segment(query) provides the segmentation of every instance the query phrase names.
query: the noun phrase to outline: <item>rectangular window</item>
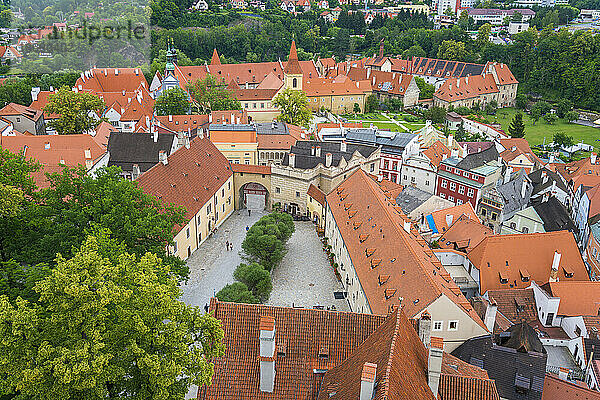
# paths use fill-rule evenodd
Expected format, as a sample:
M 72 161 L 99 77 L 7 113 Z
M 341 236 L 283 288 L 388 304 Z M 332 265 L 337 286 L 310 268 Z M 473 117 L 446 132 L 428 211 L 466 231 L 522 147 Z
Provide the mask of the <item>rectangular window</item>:
M 189 238 L 190 236 L 190 231 L 189 226 L 186 230 L 186 237 Z
M 491 215 L 491 219 L 495 221 L 496 221 L 497 217 L 497 213 L 492 212 Z
M 427 186 L 431 185 L 430 184 L 430 183 L 427 179 L 425 182 L 426 187 Z
M 441 184 L 442 188 L 446 188 L 447 186 L 447 181 L 444 179 L 443 178 Z
M 374 163 L 373 163 L 371 164 L 370 165 L 370 172 L 374 172 L 375 166 L 374 168 Z
M 456 183 L 452 182 L 450 182 L 450 190 L 455 191 L 456 189 Z
M 458 192 L 460 194 L 464 194 L 465 190 L 465 187 L 461 185 L 459 185 Z
M 392 164 L 392 169 L 396 171 L 398 168 L 398 164 L 395 160 Z
M 457 331 L 458 329 L 458 325 L 459 321 L 457 320 L 453 320 L 455 321 L 449 321 L 448 326 L 448 330 L 451 331 Z
M 440 197 L 445 199 L 446 198 L 446 194 L 444 193 L 440 193 L 439 195 Z
M 208 204 L 207 209 L 207 215 L 210 214 L 211 210 L 211 204 Z
M 221 193 L 221 197 L 224 197 L 224 189 L 222 189 Z
M 487 213 L 487 210 L 483 208 L 481 210 L 481 215 L 485 217 Z
M 469 188 L 467 192 L 468 197 L 473 197 L 474 195 L 474 190 L 470 188 Z
M 197 218 L 197 225 L 200 226 L 201 224 L 201 218 L 199 215 Z
M 454 202 L 454 197 L 453 196 L 449 196 L 448 199 L 449 201 Z
M 300 192 L 298 191 L 296 191 L 296 197 L 299 198 L 300 196 Z
M 244 163 L 246 164 L 244 165 L 249 165 L 250 164 L 250 160 L 248 160 L 246 159 Z
M 463 204 L 463 200 L 459 199 L 457 199 L 457 205 L 459 205 Z
M 276 193 L 280 193 L 280 188 L 278 187 L 275 188 Z
M 442 331 L 443 329 L 443 321 L 434 321 L 432 327 L 432 331 Z

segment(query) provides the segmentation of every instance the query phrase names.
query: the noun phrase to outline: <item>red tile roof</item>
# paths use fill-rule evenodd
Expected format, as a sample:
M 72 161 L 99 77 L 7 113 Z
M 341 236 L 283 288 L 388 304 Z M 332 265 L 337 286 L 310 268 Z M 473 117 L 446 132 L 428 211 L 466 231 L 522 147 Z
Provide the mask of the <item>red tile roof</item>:
M 435 400 L 427 381 L 427 351 L 404 313 L 398 310 L 387 316 L 246 304 L 224 303 L 212 298 L 210 308 L 216 318 L 221 320 L 224 331 L 225 356 L 215 360 L 215 372 L 211 386 L 199 388 L 198 398 L 207 400 L 236 399 L 307 399 L 349 399 L 359 397 L 361 377 L 375 380 L 375 399 L 417 399 Z M 452 399 L 498 400 L 495 387 L 485 371 L 470 365 L 448 354 L 444 354 L 440 391 L 455 396 L 457 392 L 467 392 L 461 397 L 441 397 L 441 400 Z M 276 368 L 274 391 L 270 393 L 259 391 L 259 330 L 261 326 L 274 329 L 277 354 L 274 358 Z M 468 378 L 475 383 L 464 382 Z
M 541 285 L 549 281 L 549 279 L 555 250 L 561 253 L 559 268 L 559 281 L 589 281 L 587 271 L 572 233 L 568 231 L 557 231 L 546 233 L 519 234 L 488 236 L 467 255 L 472 264 L 479 270 L 480 280 L 480 293 L 484 294 L 487 290 L 530 287 L 531 281 L 535 281 Z M 564 270 L 572 272 L 574 277 L 568 278 Z M 530 274 L 529 280 L 523 280 L 522 274 Z M 507 283 L 501 283 L 500 275 L 507 279 Z
M 297 52 L 296 47 L 295 40 L 292 40 L 288 61 L 284 69 L 284 73 L 289 75 L 290 74 L 301 74 L 303 73 L 298 60 Z
M 271 175 L 271 166 L 250 165 L 242 164 L 231 164 L 231 167 L 234 173 L 247 173 L 260 174 Z
M 428 148 L 423 151 L 424 155 L 431 160 L 431 162 L 435 167 L 439 167 L 440 164 L 443 160 L 451 155 L 451 151 L 445 144 L 438 140 L 437 140 Z
M 49 135 L 27 136 L 6 136 L 0 137 L 0 144 L 2 148 L 7 149 L 14 153 L 21 153 L 26 147 L 25 154 L 26 158 L 32 158 L 40 162 L 43 166 L 43 170 L 33 175 L 38 187 L 47 187 L 48 183 L 45 176 L 44 172 L 57 172 L 62 170 L 62 165 L 73 167 L 78 165 L 82 165 L 90 168 L 94 162 L 106 152 L 106 148 L 97 143 L 92 136 L 85 134 L 76 134 L 72 135 Z
M 559 315 L 574 316 L 598 316 L 600 311 L 600 282 L 592 281 L 561 281 L 557 282 L 552 282 L 542 286 L 551 296 L 560 298 L 558 313 Z
M 462 249 L 469 251 L 479 244 L 486 236 L 493 235 L 493 231 L 488 227 L 481 224 L 478 219 L 474 219 L 464 213 L 455 221 L 452 224 L 439 240 L 439 244 L 440 248 L 444 249 L 448 248 L 457 250 Z
M 311 183 L 308 189 L 307 193 L 310 197 L 314 199 L 320 204 L 325 207 L 325 195 L 323 191 L 322 191 L 317 187 L 313 184 Z
M 488 298 L 497 305 L 499 314 L 500 313 L 514 325 L 523 321 L 529 322 L 536 321 L 538 317 L 534 295 L 532 288 L 523 288 L 521 289 L 508 289 L 492 290 L 488 291 Z
M 333 80 L 325 78 L 318 78 L 310 80 L 304 81 L 303 88 L 308 97 L 321 96 L 330 96 L 359 95 L 371 92 L 370 91 L 370 87 L 366 89 L 360 86 L 359 82 L 355 82 L 349 79 L 337 80 Z
M 443 235 L 448 230 L 449 226 L 447 223 L 447 216 L 452 216 L 451 224 L 458 220 L 462 215 L 464 215 L 473 220 L 479 221 L 471 203 L 468 202 L 461 205 L 455 206 L 440 210 L 435 211 L 431 214 L 439 233 Z
M 328 205 L 340 231 L 360 283 L 373 313 L 387 313 L 398 306 L 398 298 L 403 296 L 402 307 L 408 316 L 415 316 L 440 296 L 445 295 L 481 326 L 485 326 L 453 281 L 446 272 L 425 241 L 414 228 L 408 234 L 404 229 L 404 223 L 410 221 L 392 199 L 386 195 L 379 185 L 359 168 L 326 197 Z M 381 286 L 379 276 L 389 275 L 389 279 Z M 366 240 L 360 240 L 360 235 L 369 235 Z M 395 294 L 390 297 L 386 291 L 392 290 Z
M 467 99 L 474 98 L 484 94 L 497 93 L 499 90 L 492 74 L 488 74 L 484 75 L 475 75 L 463 78 L 448 78 L 434 94 L 435 97 L 448 102 L 452 102 Z
M 552 374 L 547 373 L 545 377 L 544 386 L 542 394 L 542 400 L 600 400 L 600 392 L 588 389 L 561 379 Z
M 55 94 L 55 91 L 40 91 L 37 96 L 37 99 L 32 102 L 29 107 L 30 108 L 41 111 L 45 108 L 49 101 L 51 95 Z M 44 117 L 47 119 L 55 119 L 59 117 L 59 114 L 49 113 L 44 113 Z
M 138 184 L 146 193 L 154 195 L 166 205 L 172 204 L 185 207 L 188 221 L 197 214 L 200 209 L 204 206 L 227 180 L 233 174 L 229 162 L 208 139 L 197 137 L 191 141 L 189 149 L 184 146 L 179 149 L 169 156 L 167 166 L 160 162 L 140 176 L 137 180 Z
M 12 116 L 17 115 L 22 116 L 31 120 L 36 121 L 41 118 L 43 114 L 40 110 L 31 108 L 20 104 L 14 103 L 9 103 L 0 110 L 0 116 Z
M 555 171 L 561 174 L 566 181 L 568 182 L 577 178 L 584 175 L 591 175 L 600 176 L 600 163 L 598 160 L 595 165 L 591 163 L 590 157 L 564 164 L 555 164 Z
M 84 76 L 77 79 L 75 86 L 77 89 L 81 85 L 81 90 L 99 92 L 112 92 L 121 93 L 122 91 L 129 92 L 135 92 L 140 86 L 147 87 L 147 82 L 140 68 L 94 68 L 84 72 Z

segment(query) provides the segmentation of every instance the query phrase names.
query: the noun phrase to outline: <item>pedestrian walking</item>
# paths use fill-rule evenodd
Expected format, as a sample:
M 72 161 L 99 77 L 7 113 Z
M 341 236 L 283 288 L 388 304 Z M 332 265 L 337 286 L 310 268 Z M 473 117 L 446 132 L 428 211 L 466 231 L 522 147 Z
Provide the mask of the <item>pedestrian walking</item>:
M 229 251 L 229 241 L 226 241 L 226 251 Z
M 246 232 L 250 231 L 249 230 L 249 226 L 247 224 L 246 228 Z
M 209 306 L 207 302 L 204 307 L 205 312 L 208 312 L 209 308 Z
M 248 216 L 251 216 L 251 211 L 252 210 L 248 209 Z

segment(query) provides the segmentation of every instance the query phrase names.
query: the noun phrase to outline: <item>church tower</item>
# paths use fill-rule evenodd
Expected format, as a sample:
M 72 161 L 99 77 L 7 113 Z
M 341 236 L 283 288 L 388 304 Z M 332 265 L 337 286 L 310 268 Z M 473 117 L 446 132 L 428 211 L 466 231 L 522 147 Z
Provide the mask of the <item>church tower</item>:
M 174 46 L 172 39 L 171 38 L 171 42 L 167 41 L 167 45 L 166 62 L 165 76 L 174 75 L 175 67 L 177 64 L 177 52 Z
M 298 60 L 297 52 L 296 47 L 295 40 L 293 40 L 291 46 L 288 61 L 284 69 L 284 85 L 286 89 L 289 88 L 295 90 L 302 90 L 303 86 L 303 73 Z

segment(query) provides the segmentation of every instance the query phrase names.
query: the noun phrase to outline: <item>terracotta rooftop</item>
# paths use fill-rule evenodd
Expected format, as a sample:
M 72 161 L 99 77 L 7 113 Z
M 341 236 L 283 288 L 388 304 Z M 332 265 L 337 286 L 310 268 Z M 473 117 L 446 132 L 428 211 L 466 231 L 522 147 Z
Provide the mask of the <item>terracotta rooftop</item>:
M 423 238 L 412 228 L 410 233 L 405 231 L 405 222 L 410 222 L 392 197 L 388 197 L 378 184 L 359 168 L 327 196 L 327 202 L 339 229 L 372 312 L 382 314 L 387 313 L 398 307 L 402 296 L 402 309 L 411 317 L 419 313 L 440 296 L 445 295 L 471 317 L 478 325 L 484 326 L 480 319 L 453 281 L 442 277 L 448 275 Z M 380 278 L 383 274 L 390 277 L 381 285 Z M 367 238 L 361 241 L 361 235 Z
M 558 313 L 559 315 L 574 316 L 598 316 L 600 311 L 600 282 L 590 281 L 561 281 L 544 284 L 542 288 L 547 291 L 550 296 L 560 298 Z
M 429 147 L 423 151 L 424 155 L 431 160 L 431 162 L 435 167 L 439 167 L 442 160 L 451 155 L 451 151 L 445 144 L 438 140 Z
M 488 236 L 478 245 L 468 253 L 468 258 L 480 274 L 480 293 L 483 294 L 490 290 L 498 289 L 523 288 L 529 287 L 532 280 L 541 285 L 549 281 L 555 250 L 561 254 L 558 277 L 560 281 L 589 281 L 588 274 L 572 233 L 568 231 L 557 231 L 548 233 L 519 234 Z
M 406 316 L 398 310 L 387 316 L 319 310 L 217 302 L 212 298 L 210 309 L 222 323 L 225 334 L 226 355 L 215 361 L 215 372 L 211 386 L 199 388 L 198 399 L 290 399 L 297 400 L 358 398 L 361 377 L 375 381 L 374 399 L 407 399 L 407 393 L 414 400 L 435 400 L 427 382 L 427 351 Z M 485 371 L 470 365 L 448 354 L 444 354 L 440 387 L 440 393 L 456 394 L 466 392 L 467 397 L 441 397 L 440 400 L 459 399 L 498 400 L 495 387 Z M 270 393 L 259 391 L 259 327 L 273 320 L 276 350 L 274 391 Z
M 462 216 L 464 215 L 468 218 L 479 221 L 471 203 L 468 202 L 461 205 L 456 206 L 436 211 L 434 211 L 431 215 L 435 224 L 435 226 L 440 234 L 445 234 L 449 227 L 448 222 L 450 219 L 450 225 L 456 221 Z M 447 218 L 451 216 L 451 219 Z
M 542 394 L 542 400 L 554 400 L 558 399 L 563 400 L 600 400 L 600 392 L 588 389 L 570 382 L 563 380 L 552 374 L 547 373 L 545 377 L 543 393 Z
M 36 121 L 43 115 L 42 111 L 19 104 L 15 103 L 9 103 L 0 110 L 0 116 L 8 116 L 17 115 L 22 116 L 31 120 Z
M 245 173 L 260 174 L 271 175 L 271 166 L 252 165 L 240 164 L 231 164 L 232 171 L 236 173 Z
M 325 196 L 324 192 L 323 192 L 313 184 L 311 183 L 308 189 L 307 193 L 310 197 L 314 199 L 320 204 L 325 207 Z
M 600 162 L 597 160 L 595 164 L 591 163 L 590 157 L 564 164 L 555 164 L 555 171 L 562 175 L 564 179 L 568 182 L 579 177 L 583 175 L 591 175 L 600 176 Z
M 114 92 L 121 93 L 122 91 L 133 92 L 141 86 L 147 87 L 147 82 L 140 68 L 94 68 L 82 73 L 83 77 L 78 78 L 74 86 L 78 88 L 81 84 L 81 90 L 99 92 Z
M 439 241 L 440 249 L 449 248 L 457 250 L 463 250 L 467 252 L 471 250 L 481 242 L 486 236 L 493 235 L 493 231 L 489 228 L 480 223 L 478 219 L 474 219 L 466 214 L 462 214 L 443 234 Z
M 187 221 L 197 214 L 200 209 L 204 206 L 227 180 L 233 174 L 229 162 L 208 139 L 197 137 L 190 142 L 190 148 L 182 147 L 169 156 L 167 166 L 160 162 L 143 174 L 137 180 L 138 184 L 146 193 L 154 195 L 166 205 L 184 206 L 186 210 Z

